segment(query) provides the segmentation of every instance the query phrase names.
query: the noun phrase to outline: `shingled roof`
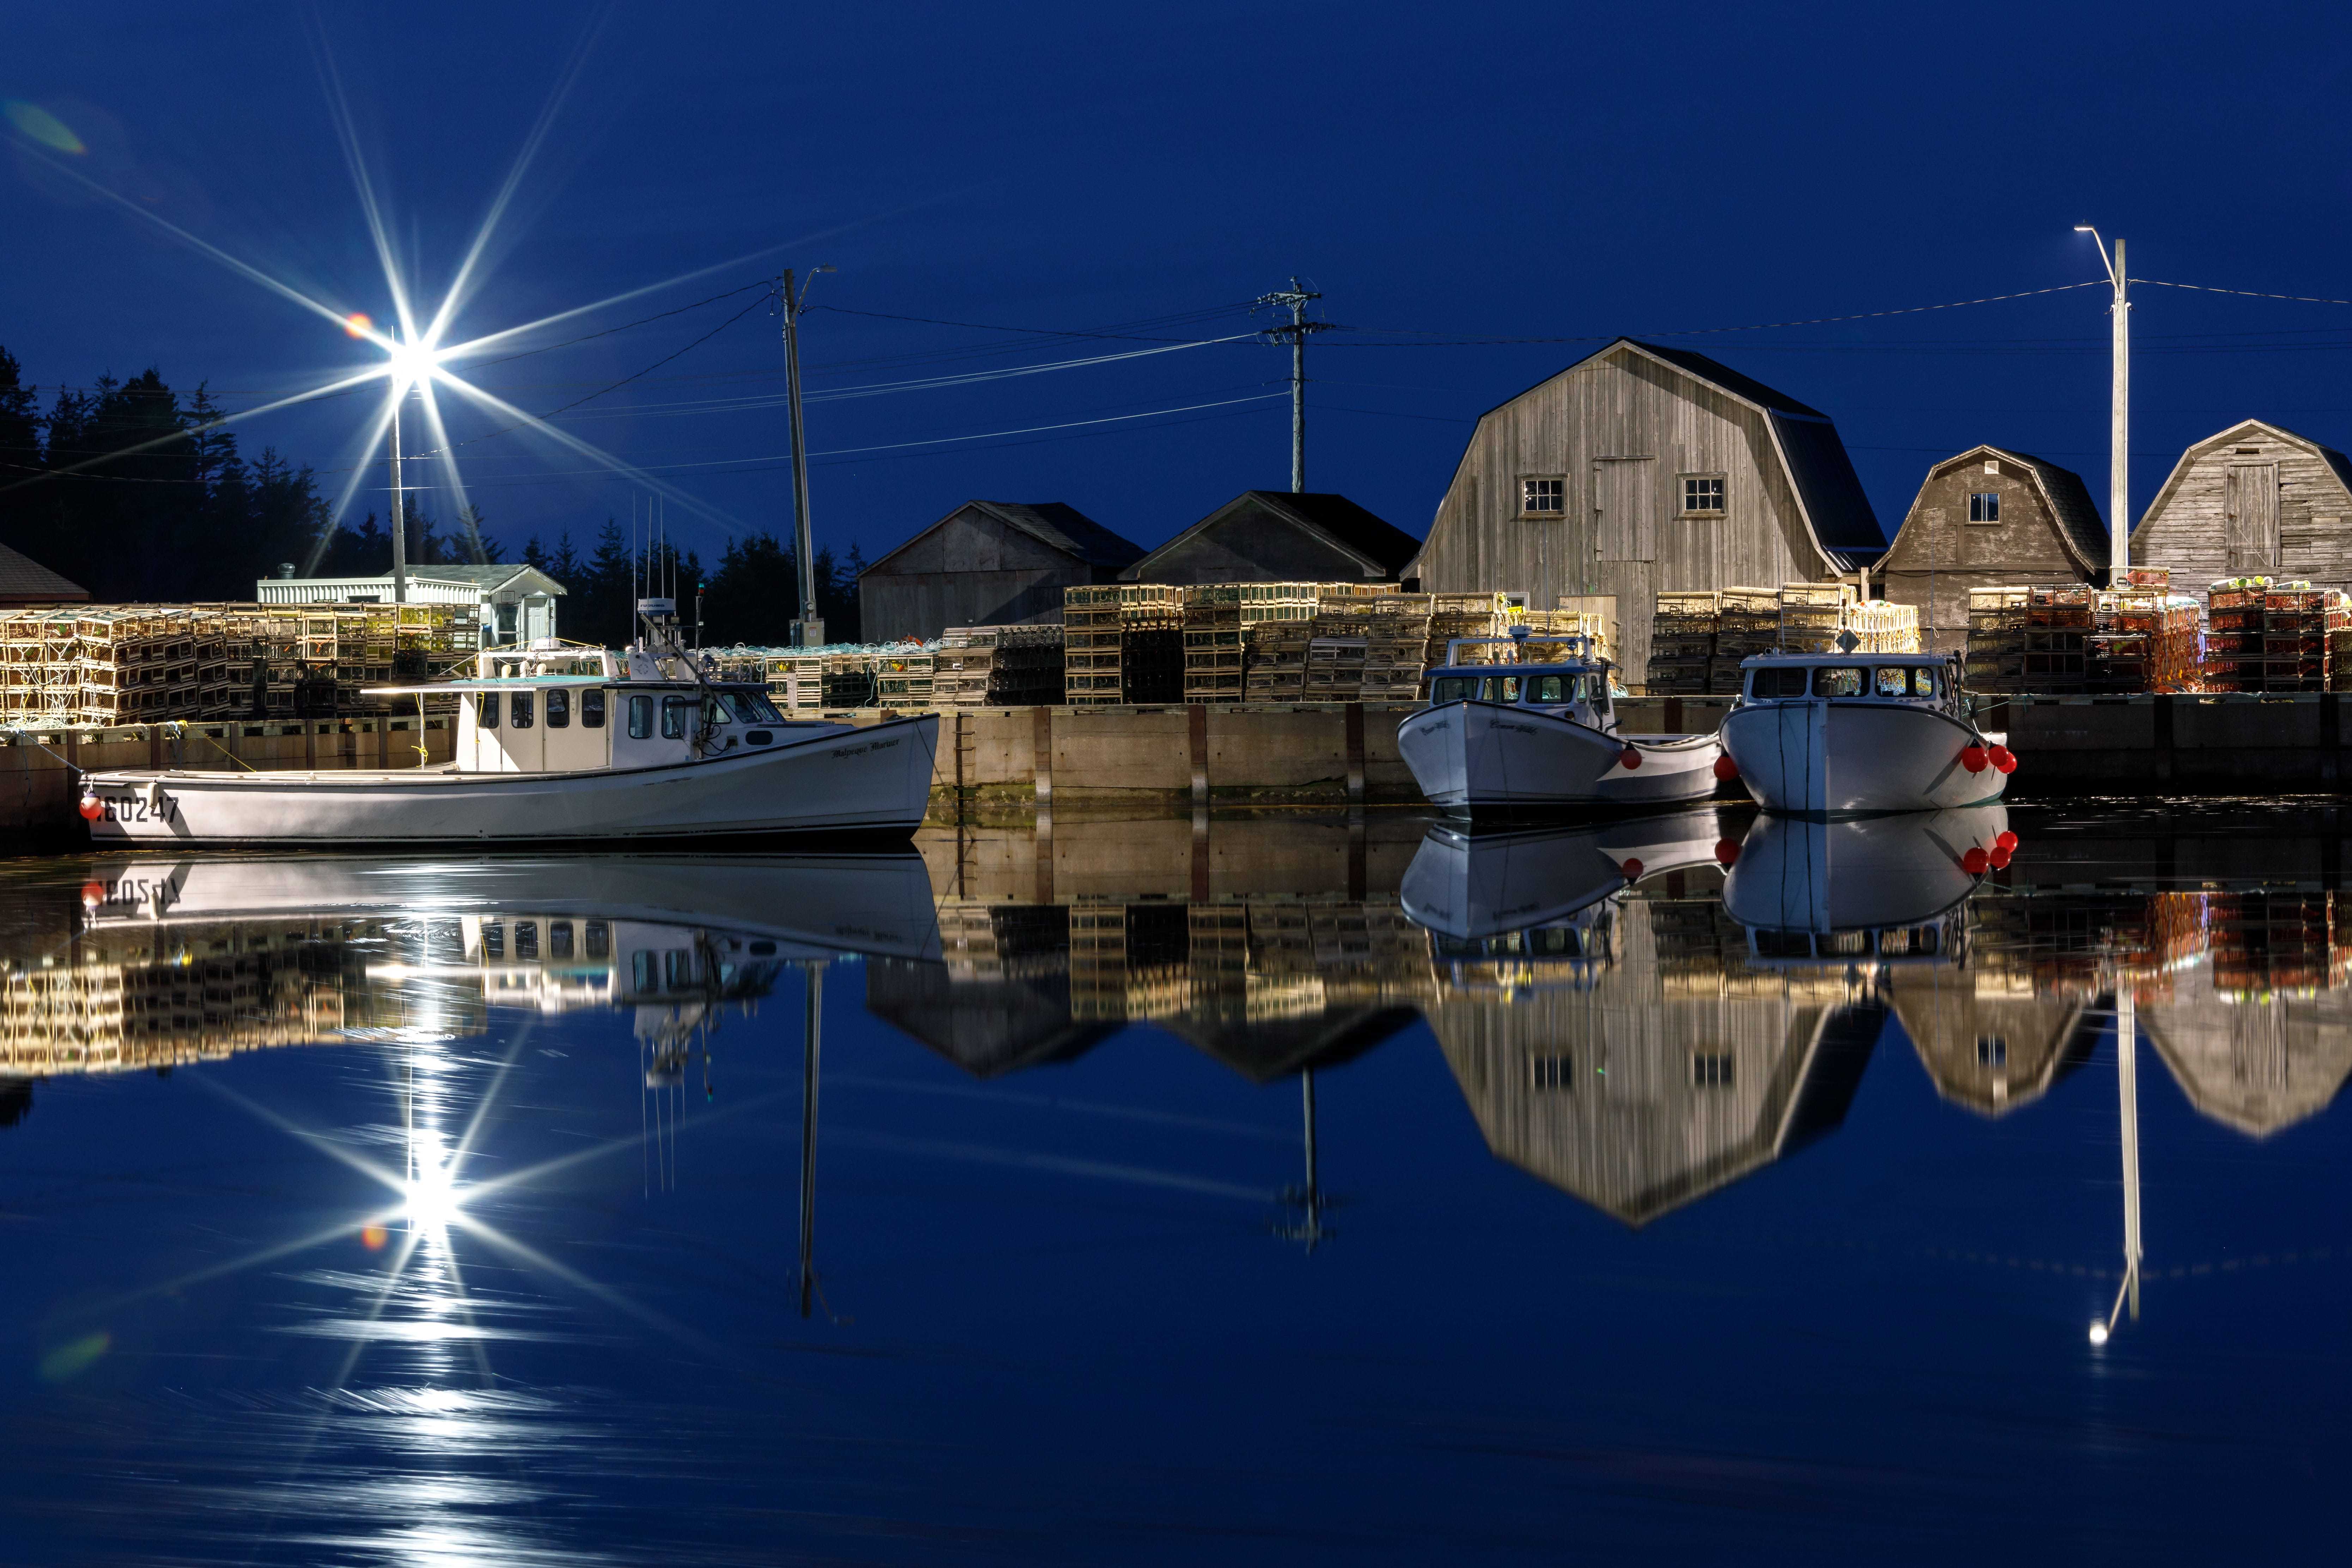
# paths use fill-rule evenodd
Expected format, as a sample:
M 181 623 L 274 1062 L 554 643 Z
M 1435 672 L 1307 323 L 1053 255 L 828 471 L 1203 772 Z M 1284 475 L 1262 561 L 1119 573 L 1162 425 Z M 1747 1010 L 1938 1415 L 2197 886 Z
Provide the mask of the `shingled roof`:
M 5 545 L 0 543 L 0 605 L 31 605 L 67 602 L 87 602 L 91 596 L 86 589 Z
M 968 503 L 1054 547 L 1093 564 L 1114 569 L 1129 565 L 1144 554 L 1142 548 L 1108 530 L 1072 507 L 1061 502 L 1022 503 L 974 500 Z
M 1921 489 L 1924 496 L 1927 483 L 1958 465 L 1991 458 L 2012 462 L 2031 472 L 2050 510 L 2063 531 L 2064 539 L 2086 570 L 2096 571 L 2107 566 L 2112 550 L 2106 525 L 2083 479 L 2074 471 L 2031 454 L 1986 443 L 1933 464 Z M 1878 558 L 1881 562 L 1893 552 L 1891 544 Z M 1915 511 L 1920 503 L 1916 498 L 1911 508 Z

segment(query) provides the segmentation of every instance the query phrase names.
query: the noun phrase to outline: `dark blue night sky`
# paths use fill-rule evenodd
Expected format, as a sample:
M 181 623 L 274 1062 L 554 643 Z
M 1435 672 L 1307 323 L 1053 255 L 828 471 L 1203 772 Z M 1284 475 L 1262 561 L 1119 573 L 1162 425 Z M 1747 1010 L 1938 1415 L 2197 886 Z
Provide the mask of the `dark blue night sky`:
M 530 336 L 535 349 L 748 287 L 780 266 L 825 263 L 806 344 L 812 395 L 1247 334 L 1247 302 L 1297 273 L 1324 292 L 1331 331 L 1314 345 L 1309 479 L 1423 532 L 1475 416 L 1612 336 L 1811 321 L 2078 284 L 2101 274 L 2079 220 L 2128 238 L 2135 276 L 2224 288 L 2352 299 L 2344 268 L 2346 24 L 2336 8 L 2084 7 L 1282 7 L 615 6 L 603 12 L 483 3 L 375 9 L 238 5 L 119 15 L 58 7 L 13 15 L 0 95 L 70 130 L 75 171 L 335 308 L 388 320 L 389 303 L 338 143 L 320 60 L 339 71 L 404 267 L 435 295 L 545 106 L 561 99 L 457 334 L 485 332 L 698 271 L 703 275 Z M 1247 340 L 1079 368 L 812 403 L 819 541 L 878 552 L 967 497 L 1066 501 L 1143 543 L 1157 542 L 1241 489 L 1287 482 L 1282 352 Z M 1964 309 L 1679 338 L 1833 414 L 1890 528 L 1932 459 L 1987 440 L 2053 457 L 2105 490 L 2106 322 L 2103 292 L 2089 288 Z M 147 367 L 247 407 L 367 359 L 360 344 L 39 163 L 14 111 L 15 153 L 0 183 L 0 339 L 46 391 Z M 755 291 L 480 371 L 481 384 L 535 413 L 648 373 L 568 415 L 563 428 L 677 486 L 672 526 L 694 545 L 787 522 L 781 345 Z M 2135 500 L 2144 506 L 2183 445 L 2249 415 L 2352 444 L 2336 353 L 2352 347 L 2352 309 L 2144 287 L 2136 314 Z M 509 543 L 625 516 L 642 487 L 471 416 L 454 432 L 490 527 Z M 355 459 L 365 408 L 343 398 L 252 427 L 337 489 Z

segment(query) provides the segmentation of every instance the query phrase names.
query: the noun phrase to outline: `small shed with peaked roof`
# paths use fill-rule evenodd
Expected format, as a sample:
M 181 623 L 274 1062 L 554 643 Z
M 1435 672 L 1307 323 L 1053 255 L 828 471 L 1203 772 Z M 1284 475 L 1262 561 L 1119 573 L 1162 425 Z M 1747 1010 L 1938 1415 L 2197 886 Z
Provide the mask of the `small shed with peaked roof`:
M 1180 585 L 1247 582 L 1394 582 L 1421 547 L 1421 542 L 1348 498 L 1335 493 L 1249 490 L 1225 503 L 1121 573 L 1124 580 Z
M 1620 660 L 1630 673 L 1646 668 L 1655 593 L 1831 578 L 1884 554 L 1886 540 L 1830 416 L 1705 355 L 1623 337 L 1488 411 L 1478 419 L 1412 571 L 1423 590 L 1443 593 L 1525 591 L 1532 607 L 1555 607 L 1564 596 L 1614 595 L 1621 609 Z
M 1932 465 L 1895 540 L 1874 568 L 1888 601 L 1918 606 L 1928 652 L 1965 652 L 1970 588 L 2007 584 L 2102 580 L 2111 554 L 2105 524 L 2081 476 L 2032 455 L 1985 444 Z
M 859 580 L 861 634 L 868 642 L 936 638 L 948 626 L 1060 623 L 1065 588 L 1111 581 L 1145 552 L 1064 502 L 1016 503 L 968 500 L 866 568 Z
M 2352 588 L 2352 465 L 2342 452 L 2265 421 L 2250 418 L 2188 447 L 2132 534 L 2132 564 L 2171 569 L 2176 591 L 2203 596 L 2210 581 L 2252 574 L 2307 580 L 2323 586 Z
M 0 609 L 88 602 L 90 596 L 86 589 L 5 545 L 0 543 Z

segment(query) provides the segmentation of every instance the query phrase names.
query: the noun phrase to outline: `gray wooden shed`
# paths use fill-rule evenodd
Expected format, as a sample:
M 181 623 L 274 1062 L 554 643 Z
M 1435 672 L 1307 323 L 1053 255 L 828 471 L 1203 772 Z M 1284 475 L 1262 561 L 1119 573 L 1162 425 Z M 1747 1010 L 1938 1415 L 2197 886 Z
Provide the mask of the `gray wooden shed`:
M 974 500 L 965 502 L 869 566 L 860 577 L 861 635 L 869 642 L 935 638 L 948 626 L 1060 622 L 1065 588 L 1112 581 L 1144 551 L 1062 502 L 1011 503 Z
M 1883 579 L 1885 599 L 1920 607 L 1922 634 L 1930 652 L 1965 652 L 1971 587 L 2103 580 L 2110 553 L 2105 526 L 2081 476 L 2029 454 L 1981 445 L 1931 467 L 1889 550 L 1877 563 L 1873 581 Z
M 2210 581 L 2242 574 L 2309 580 L 2322 586 L 2352 588 L 2352 464 L 2338 451 L 2265 421 L 2249 418 L 2188 448 L 2132 533 L 2132 564 L 2171 569 L 2176 591 L 2202 597 Z
M 1650 613 L 1657 591 L 1818 580 L 1849 572 L 1885 552 L 1885 539 L 1830 416 L 1702 354 L 1622 338 L 1481 416 L 1411 574 L 1431 592 L 1526 591 L 1531 606 L 1552 608 L 1562 595 L 1615 595 L 1622 611 L 1620 661 L 1631 672 L 1644 669 L 1650 652 Z
M 1250 490 L 1224 504 L 1123 572 L 1125 580 L 1181 585 L 1246 582 L 1393 582 L 1420 549 L 1422 542 L 1347 498 L 1335 493 Z

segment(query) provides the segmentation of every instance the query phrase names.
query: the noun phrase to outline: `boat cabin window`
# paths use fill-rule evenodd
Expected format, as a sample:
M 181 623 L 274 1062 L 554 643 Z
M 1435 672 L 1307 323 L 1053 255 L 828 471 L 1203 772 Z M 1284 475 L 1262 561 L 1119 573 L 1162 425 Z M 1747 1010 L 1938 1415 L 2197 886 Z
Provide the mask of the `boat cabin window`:
M 784 721 L 782 715 L 763 693 L 744 689 L 720 690 L 714 694 L 721 713 L 728 721 L 749 723 L 780 723 Z
M 693 720 L 691 716 L 699 705 L 695 698 L 684 696 L 666 696 L 662 700 L 662 734 L 664 738 L 677 739 L 685 737 Z
M 1881 667 L 1875 670 L 1875 694 L 1881 698 L 1898 699 L 1909 695 L 1909 671 L 1902 667 Z
M 1500 703 L 1516 703 L 1519 698 L 1520 678 L 1515 676 L 1506 677 L 1496 676 L 1485 678 L 1483 695 L 1485 700 Z
M 599 729 L 605 727 L 607 693 L 603 688 L 587 689 L 581 694 L 581 721 L 583 728 Z
M 1532 703 L 1594 702 L 1601 699 L 1601 678 L 1595 674 L 1543 673 L 1527 678 L 1527 700 Z
M 653 722 L 653 699 L 646 695 L 633 695 L 629 699 L 628 733 L 632 739 L 646 739 L 651 737 Z
M 1937 693 L 1934 668 L 1926 666 L 1911 667 L 1911 692 L 1915 697 L 1932 698 Z
M 532 727 L 534 721 L 534 699 L 530 693 L 518 691 L 510 694 L 509 708 L 510 727 L 520 730 Z
M 1473 699 L 1475 694 L 1477 680 L 1472 678 L 1448 677 L 1432 681 L 1432 705 L 1439 705 Z
M 1813 671 L 1813 691 L 1816 696 L 1830 698 L 1860 696 L 1864 691 L 1865 672 L 1857 667 L 1816 667 Z
M 1803 667 L 1764 667 L 1752 670 L 1750 679 L 1750 696 L 1759 699 L 1801 698 L 1806 693 L 1808 670 Z
M 494 691 L 480 694 L 478 701 L 478 723 L 482 729 L 496 729 L 500 725 L 501 695 Z
M 571 721 L 571 693 L 562 689 L 551 689 L 546 693 L 545 717 L 547 728 L 569 728 Z

